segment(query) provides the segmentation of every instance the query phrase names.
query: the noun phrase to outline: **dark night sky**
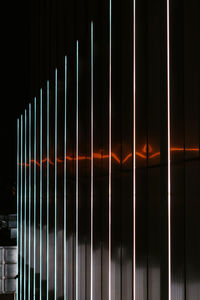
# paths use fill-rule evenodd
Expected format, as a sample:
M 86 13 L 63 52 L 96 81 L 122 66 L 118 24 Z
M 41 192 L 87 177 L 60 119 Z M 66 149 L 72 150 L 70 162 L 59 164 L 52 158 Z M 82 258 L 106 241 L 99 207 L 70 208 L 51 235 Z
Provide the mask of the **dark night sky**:
M 16 211 L 15 202 L 14 189 L 16 178 L 16 120 L 25 105 L 28 101 L 29 96 L 30 68 L 29 69 L 30 61 L 30 34 L 30 22 L 29 1 L 12 2 L 12 6 L 7 0 L 4 4 L 4 10 L 2 10 L 1 25 L 1 76 L 1 116 L 0 121 L 1 157 L 0 180 L 0 195 L 1 199 L 0 214 L 9 212 L 10 213 Z

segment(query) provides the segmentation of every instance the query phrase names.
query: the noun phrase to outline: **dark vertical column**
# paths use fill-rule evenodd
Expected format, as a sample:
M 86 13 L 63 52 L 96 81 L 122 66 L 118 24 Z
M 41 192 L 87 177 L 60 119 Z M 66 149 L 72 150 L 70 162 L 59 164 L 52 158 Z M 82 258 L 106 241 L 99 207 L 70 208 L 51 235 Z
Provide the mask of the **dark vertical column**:
M 67 280 L 69 272 L 68 273 L 67 256 L 67 199 L 67 151 L 67 147 L 68 143 L 67 138 L 67 115 L 68 85 L 68 76 L 67 78 L 68 73 L 67 56 L 65 56 L 64 73 L 64 148 L 63 146 L 64 154 L 64 174 L 63 178 L 64 190 L 63 200 L 64 200 L 63 206 L 64 210 L 63 214 L 64 220 L 63 219 L 63 224 L 64 250 L 64 262 L 63 260 L 64 266 L 64 294 L 64 300 L 68 299 L 67 298 Z
M 94 112 L 94 201 L 94 242 L 94 298 L 98 300 L 102 299 L 109 300 L 109 1 L 98 1 L 96 6 L 94 6 L 94 104 L 93 108 Z
M 184 4 L 180 1 L 170 1 L 170 40 L 171 64 L 170 62 L 171 76 L 171 268 L 172 276 L 171 280 L 172 286 L 171 295 L 172 299 L 176 298 L 181 300 L 185 299 L 185 217 L 185 166 L 184 162 L 185 152 L 184 153 L 185 145 L 184 107 L 185 109 L 184 84 Z
M 67 298 L 75 300 L 75 228 L 76 228 L 75 224 L 76 213 L 75 215 L 76 207 L 76 173 L 75 169 L 76 161 L 76 123 L 76 52 L 75 43 L 74 43 L 71 50 L 70 55 L 68 58 L 68 92 L 67 94 L 68 98 L 67 123 L 67 171 L 66 169 L 67 177 L 67 196 L 67 222 L 66 226 L 67 228 L 66 232 L 67 236 L 67 276 Z
M 58 143 L 57 156 L 57 172 L 58 176 L 57 187 L 57 217 L 58 215 L 57 224 L 57 270 L 58 270 L 57 275 L 57 283 L 58 281 L 57 290 L 57 298 L 59 299 L 64 297 L 64 124 L 65 120 L 64 119 L 65 107 L 64 101 L 65 103 L 65 84 L 64 80 L 65 76 L 65 70 L 64 66 L 65 62 L 64 57 L 62 61 L 62 66 L 58 70 L 58 110 L 58 124 L 57 139 Z
M 148 299 L 148 243 L 148 209 L 151 204 L 148 205 L 148 194 L 147 190 L 148 188 L 147 171 L 149 151 L 151 151 L 152 147 L 148 140 L 148 102 L 149 98 L 148 79 L 148 69 L 149 65 L 148 54 L 148 44 L 149 40 L 148 33 L 148 22 L 149 20 L 148 1 L 136 1 L 135 16 L 135 23 L 136 29 L 135 33 L 136 53 L 136 80 L 136 109 L 135 113 L 136 121 L 135 120 L 136 127 L 135 129 L 136 133 L 136 178 L 136 237 L 135 235 L 136 243 L 136 299 L 140 300 L 144 300 Z
M 200 116 L 199 91 L 200 67 L 200 59 L 199 55 L 200 47 L 200 38 L 199 34 L 200 22 L 198 15 L 199 7 L 200 9 L 199 2 L 192 0 L 190 4 L 185 1 L 184 20 L 184 84 L 185 106 L 185 177 L 185 245 L 186 283 L 185 291 L 187 300 L 192 299 L 197 300 L 200 296 L 200 248 L 199 233 L 198 233 L 200 226 L 199 212 L 200 206 L 200 187 L 199 183 L 200 173 L 200 153 L 199 149 L 200 133 L 200 128 L 199 124 Z
M 91 122 L 91 85 L 90 62 L 90 22 L 85 18 L 86 25 L 84 29 L 85 33 L 84 38 L 79 40 L 79 45 L 78 60 L 79 64 L 78 75 L 78 155 L 76 159 L 78 160 L 78 217 L 79 255 L 79 299 L 84 299 L 82 300 L 90 299 L 90 227 L 91 223 L 90 217 L 91 197 L 90 199 L 91 176 L 91 170 L 90 166 L 91 158 L 91 138 L 90 134 Z

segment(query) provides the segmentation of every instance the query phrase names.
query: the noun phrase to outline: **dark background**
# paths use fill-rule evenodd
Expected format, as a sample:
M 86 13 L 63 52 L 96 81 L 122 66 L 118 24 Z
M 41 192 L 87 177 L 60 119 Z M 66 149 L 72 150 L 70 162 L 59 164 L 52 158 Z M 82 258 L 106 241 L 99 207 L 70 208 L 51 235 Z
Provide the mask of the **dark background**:
M 1 152 L 0 183 L 0 195 L 1 199 L 0 214 L 12 213 L 16 213 L 16 197 L 15 197 L 16 181 L 16 119 L 24 109 L 25 105 L 29 102 L 30 98 L 30 42 L 31 38 L 30 33 L 30 1 L 9 2 L 5 1 L 1 9 L 1 24 L 0 28 L 1 40 L 1 107 L 0 130 Z

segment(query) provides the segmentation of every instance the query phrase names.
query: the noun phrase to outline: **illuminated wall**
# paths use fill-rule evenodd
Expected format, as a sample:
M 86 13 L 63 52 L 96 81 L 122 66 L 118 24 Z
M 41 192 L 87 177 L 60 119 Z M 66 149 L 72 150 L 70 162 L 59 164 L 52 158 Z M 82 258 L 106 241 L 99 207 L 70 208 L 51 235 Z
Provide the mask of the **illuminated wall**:
M 198 68 L 193 74 L 193 81 L 190 80 L 191 63 L 196 64 L 192 60 L 189 46 L 190 38 L 190 24 L 185 21 L 184 43 L 182 27 L 174 28 L 178 3 L 158 0 L 151 3 L 144 1 L 108 1 L 102 0 L 97 6 L 93 5 L 78 40 L 72 40 L 69 31 L 66 37 L 72 44 L 68 55 L 64 56 L 48 80 L 17 121 L 17 186 L 18 220 L 18 266 L 19 272 L 18 299 L 111 300 L 172 300 L 200 300 L 200 243 L 197 237 L 200 226 L 199 210 L 200 206 L 200 112 L 198 80 L 200 73 Z M 184 23 L 178 12 L 178 25 Z

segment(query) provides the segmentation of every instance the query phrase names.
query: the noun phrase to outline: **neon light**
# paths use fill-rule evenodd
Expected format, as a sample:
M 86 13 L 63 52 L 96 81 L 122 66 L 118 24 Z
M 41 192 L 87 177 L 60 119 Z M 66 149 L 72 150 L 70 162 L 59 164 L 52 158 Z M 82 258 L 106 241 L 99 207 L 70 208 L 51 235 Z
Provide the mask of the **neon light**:
M 136 4 L 136 0 L 133 0 L 133 300 L 136 300 Z
M 47 81 L 47 231 L 46 235 L 47 243 L 47 296 L 47 300 L 49 299 L 49 81 Z
M 18 274 L 20 274 L 20 270 L 19 265 L 20 267 L 19 260 L 19 244 L 20 246 L 19 239 L 19 207 L 19 119 L 17 119 L 17 266 Z M 18 295 L 18 279 L 16 279 L 16 300 L 18 300 L 19 296 Z
M 40 300 L 42 300 L 42 89 L 40 89 Z
M 112 83 L 112 55 L 111 51 L 112 45 L 112 31 L 111 27 L 112 21 L 112 0 L 110 0 L 109 5 L 109 300 L 111 300 L 111 254 L 111 157 L 112 159 L 111 152 L 111 109 L 112 95 L 111 91 Z
M 21 186 L 20 194 L 21 198 L 20 213 L 20 226 L 21 230 L 20 231 L 20 299 L 22 299 L 22 266 L 22 229 L 22 216 L 23 198 L 23 169 L 21 164 Z M 21 115 L 21 163 L 23 162 L 23 115 Z
M 91 287 L 90 294 L 91 300 L 93 300 L 93 185 L 94 181 L 93 170 L 93 162 L 94 158 L 93 153 L 93 99 L 93 63 L 94 65 L 93 59 L 94 61 L 93 54 L 93 46 L 94 48 L 93 41 L 93 22 L 91 22 Z
M 24 179 L 24 300 L 26 300 L 26 204 L 27 200 L 26 189 L 27 180 L 26 175 L 26 170 L 27 152 L 27 118 L 27 112 L 25 109 L 25 143 L 24 141 L 25 152 L 24 156 L 25 160 Z
M 68 299 L 67 298 L 67 284 L 66 280 L 67 270 L 66 264 L 67 262 L 66 258 L 67 234 L 66 228 L 67 224 L 67 202 L 66 204 L 67 198 L 67 192 L 66 171 L 67 167 L 66 162 L 67 162 L 66 158 L 67 154 L 67 113 L 67 56 L 65 56 L 65 112 L 64 131 L 64 300 Z
M 169 8 L 170 10 L 169 4 L 169 0 L 167 0 L 167 110 L 168 116 L 167 114 L 168 122 L 168 164 L 167 162 L 168 168 L 168 299 L 171 300 L 171 171 L 170 142 L 170 92 L 170 22 L 169 17 L 170 19 L 170 15 Z
M 36 163 L 34 166 L 34 250 L 33 248 L 34 254 L 34 259 L 33 276 L 33 296 L 34 300 L 36 299 Z M 34 98 L 34 159 L 36 162 L 36 134 L 36 121 L 37 123 L 36 116 L 36 98 Z
M 79 282 L 78 281 L 78 269 L 79 263 L 78 238 L 78 151 L 79 153 L 78 148 L 78 61 L 78 51 L 79 51 L 78 47 L 79 45 L 77 40 L 76 45 L 76 300 L 78 300 L 79 297 L 78 292 L 79 292 L 78 287 Z
M 31 161 L 31 104 L 29 104 L 29 166 L 30 164 L 29 172 L 29 256 L 28 273 L 28 299 L 30 300 L 31 298 L 31 263 L 31 163 L 30 163 Z
M 120 160 L 120 158 L 113 152 L 111 152 L 111 157 L 116 163 L 121 164 L 125 164 L 129 159 L 133 157 L 132 153 L 127 154 L 124 159 Z M 199 152 L 199 148 L 184 148 L 186 149 L 179 147 L 171 147 L 170 150 L 172 152 L 184 152 L 182 151 L 189 152 Z M 102 152 L 96 153 L 94 151 L 93 155 L 93 159 L 97 159 L 100 160 L 105 159 L 109 159 L 109 154 L 102 154 Z M 58 163 L 64 163 L 66 157 L 67 162 L 68 161 L 76 161 L 76 157 L 72 156 L 67 156 L 62 159 L 58 158 L 56 159 Z M 147 159 L 146 149 L 145 151 L 143 147 L 142 152 L 136 151 L 135 153 L 136 157 L 138 157 L 143 159 Z M 54 166 L 54 162 L 50 159 L 46 157 L 42 160 L 42 164 L 47 163 Z M 79 161 L 83 161 L 87 160 L 91 161 L 91 156 L 80 156 L 79 154 L 78 159 Z M 152 159 L 160 156 L 160 152 L 156 152 L 148 156 L 148 159 Z M 40 167 L 40 162 L 32 160 L 31 159 L 30 163 L 26 163 L 27 167 L 31 165 L 32 164 L 31 163 L 36 164 L 36 166 Z M 25 166 L 25 163 L 19 163 L 19 165 Z M 143 146 L 146 147 L 146 146 L 147 145 Z
M 55 71 L 55 254 L 54 252 L 55 258 L 54 256 L 55 264 L 55 268 L 54 273 L 55 271 L 54 278 L 54 285 L 55 283 L 54 290 L 54 299 L 56 300 L 57 296 L 57 158 L 56 160 L 57 156 L 57 68 Z

